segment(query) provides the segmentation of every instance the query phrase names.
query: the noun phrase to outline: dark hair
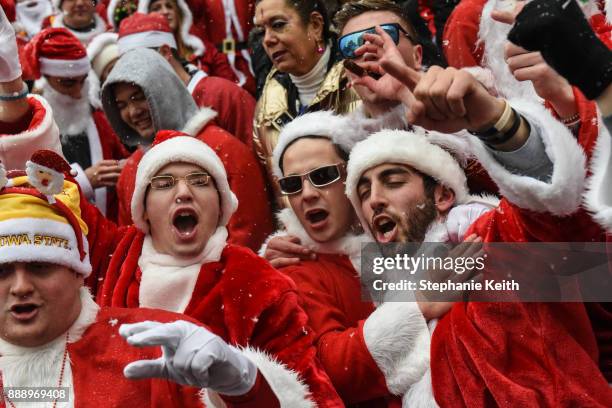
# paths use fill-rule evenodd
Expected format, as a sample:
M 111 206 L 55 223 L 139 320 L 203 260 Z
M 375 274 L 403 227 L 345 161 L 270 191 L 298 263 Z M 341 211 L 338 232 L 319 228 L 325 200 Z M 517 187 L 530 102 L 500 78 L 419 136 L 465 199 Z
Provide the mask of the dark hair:
M 323 41 L 327 42 L 333 38 L 330 27 L 330 20 L 325 3 L 321 0 L 285 0 L 285 4 L 295 10 L 299 16 L 302 23 L 306 26 L 310 21 L 310 17 L 313 12 L 317 12 L 323 17 Z M 261 0 L 256 0 L 256 4 L 261 2 Z
M 338 31 L 341 32 L 348 21 L 353 18 L 367 12 L 386 11 L 390 12 L 398 16 L 405 26 L 405 28 L 412 37 L 418 40 L 420 39 L 409 17 L 399 5 L 389 0 L 359 0 L 345 3 L 337 13 L 334 18 L 334 22 Z
M 284 154 L 289 147 L 293 144 L 299 140 L 304 139 L 323 139 L 328 140 L 331 142 L 334 149 L 336 153 L 340 158 L 342 160 L 346 163 L 349 159 L 349 152 L 347 152 L 339 145 L 330 140 L 328 137 L 316 135 L 309 136 L 304 136 L 294 140 L 285 147 L 285 149 L 281 155 L 279 161 L 279 167 L 284 174 L 283 162 L 284 158 Z

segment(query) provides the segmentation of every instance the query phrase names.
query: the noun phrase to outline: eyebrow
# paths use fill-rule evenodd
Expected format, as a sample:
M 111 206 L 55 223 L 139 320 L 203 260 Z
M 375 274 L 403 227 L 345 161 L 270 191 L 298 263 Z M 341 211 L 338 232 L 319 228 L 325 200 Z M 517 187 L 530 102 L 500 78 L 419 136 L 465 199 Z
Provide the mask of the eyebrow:
M 403 174 L 411 175 L 411 173 L 409 170 L 402 167 L 395 167 L 384 170 L 376 177 L 379 179 L 384 179 L 394 175 L 405 175 Z
M 371 184 L 370 178 L 363 176 L 359 179 L 357 186 L 357 190 L 358 190 L 363 186 L 367 184 Z

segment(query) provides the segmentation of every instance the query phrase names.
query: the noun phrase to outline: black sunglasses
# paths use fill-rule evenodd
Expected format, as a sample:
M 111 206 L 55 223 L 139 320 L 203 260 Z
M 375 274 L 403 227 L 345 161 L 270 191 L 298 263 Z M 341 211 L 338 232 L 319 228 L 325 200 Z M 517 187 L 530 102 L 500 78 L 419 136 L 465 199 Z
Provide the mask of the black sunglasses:
M 303 188 L 303 179 L 307 177 L 313 187 L 320 188 L 329 185 L 341 179 L 343 169 L 345 165 L 342 163 L 340 164 L 336 164 L 324 166 L 314 169 L 306 173 L 297 175 L 292 175 L 278 179 L 278 181 L 282 195 L 289 195 L 299 193 Z
M 349 33 L 341 37 L 338 41 L 340 51 L 343 57 L 349 59 L 356 58 L 355 51 L 364 44 L 363 35 L 369 33 L 376 34 L 375 26 L 360 31 Z M 404 29 L 397 23 L 380 24 L 380 26 L 392 39 L 396 45 L 399 43 L 400 36 L 400 32 L 404 34 L 409 40 L 415 44 L 418 42 Z

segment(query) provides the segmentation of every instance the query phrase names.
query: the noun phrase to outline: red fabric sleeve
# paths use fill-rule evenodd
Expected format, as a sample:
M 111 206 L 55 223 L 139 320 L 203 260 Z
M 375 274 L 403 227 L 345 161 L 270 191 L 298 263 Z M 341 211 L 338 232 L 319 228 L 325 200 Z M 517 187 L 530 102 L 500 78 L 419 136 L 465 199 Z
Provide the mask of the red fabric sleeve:
M 133 225 L 131 214 L 131 201 L 134 189 L 138 164 L 144 154 L 143 149 L 137 149 L 127 160 L 123 168 L 116 186 L 116 190 L 118 199 L 118 224 L 121 226 Z
M 360 302 L 360 293 L 353 293 L 349 301 L 355 309 L 362 309 L 361 320 L 354 319 L 339 307 L 342 295 L 338 293 L 351 286 L 349 281 L 344 287 L 336 287 L 328 276 L 330 272 L 343 273 L 339 271 L 326 271 L 324 267 L 316 269 L 297 265 L 284 268 L 281 271 L 294 280 L 298 288 L 302 305 L 309 318 L 309 324 L 315 332 L 315 342 L 318 357 L 336 389 L 345 403 L 352 404 L 390 396 L 384 377 L 368 350 L 363 337 L 363 320 L 373 311 L 373 305 Z
M 482 45 L 477 44 L 478 38 L 480 19 L 486 0 L 463 0 L 458 4 L 449 17 L 446 23 L 443 35 L 443 40 L 442 47 L 449 66 L 457 68 L 476 66 L 481 65 L 484 49 Z
M 197 138 L 208 144 L 217 154 L 223 163 L 227 173 L 230 187 L 239 201 L 238 209 L 231 218 L 228 227 L 229 237 L 228 242 L 248 247 L 255 251 L 259 249 L 265 240 L 274 230 L 273 219 L 263 172 L 252 151 L 237 139 L 219 127 L 211 125 L 206 127 L 204 131 L 199 134 Z

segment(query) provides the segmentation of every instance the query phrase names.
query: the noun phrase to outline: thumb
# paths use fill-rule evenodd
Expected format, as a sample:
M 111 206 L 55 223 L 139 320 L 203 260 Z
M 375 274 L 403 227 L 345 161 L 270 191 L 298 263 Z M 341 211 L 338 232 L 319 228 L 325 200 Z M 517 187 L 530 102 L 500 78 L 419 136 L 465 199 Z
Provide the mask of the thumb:
M 123 370 L 125 378 L 132 379 L 155 378 L 167 378 L 167 370 L 165 360 L 163 357 L 155 360 L 141 360 L 130 363 Z

